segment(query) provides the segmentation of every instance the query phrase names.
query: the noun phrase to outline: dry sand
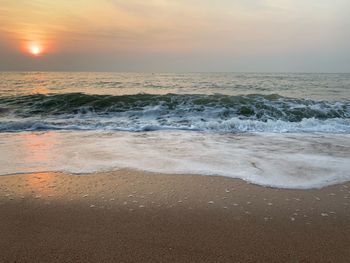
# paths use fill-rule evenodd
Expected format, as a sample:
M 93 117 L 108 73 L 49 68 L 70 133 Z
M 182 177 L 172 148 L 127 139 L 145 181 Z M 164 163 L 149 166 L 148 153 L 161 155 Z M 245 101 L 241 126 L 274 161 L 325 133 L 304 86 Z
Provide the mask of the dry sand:
M 350 262 L 350 183 L 312 190 L 287 190 L 266 188 L 223 177 L 166 175 L 127 171 L 86 175 L 72 175 L 57 173 L 28 174 L 0 177 L 0 262 Z

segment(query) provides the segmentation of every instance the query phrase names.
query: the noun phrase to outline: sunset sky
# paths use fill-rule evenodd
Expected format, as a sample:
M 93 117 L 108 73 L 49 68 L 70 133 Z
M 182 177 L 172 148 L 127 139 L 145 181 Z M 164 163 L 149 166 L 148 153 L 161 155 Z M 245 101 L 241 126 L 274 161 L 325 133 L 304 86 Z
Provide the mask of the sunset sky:
M 185 71 L 280 71 L 303 72 L 350 72 L 350 20 L 349 16 L 350 0 L 175 0 L 27 0 L 0 0 L 0 70 L 122 71 Z

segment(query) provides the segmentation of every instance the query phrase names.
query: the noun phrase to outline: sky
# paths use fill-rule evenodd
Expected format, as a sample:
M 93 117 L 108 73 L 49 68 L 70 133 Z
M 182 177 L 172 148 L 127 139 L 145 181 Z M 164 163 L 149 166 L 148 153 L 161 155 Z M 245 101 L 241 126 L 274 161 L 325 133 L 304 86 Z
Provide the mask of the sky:
M 349 16 L 350 0 L 123 0 L 0 0 L 0 70 L 95 71 L 178 72 L 350 72 L 350 21 Z

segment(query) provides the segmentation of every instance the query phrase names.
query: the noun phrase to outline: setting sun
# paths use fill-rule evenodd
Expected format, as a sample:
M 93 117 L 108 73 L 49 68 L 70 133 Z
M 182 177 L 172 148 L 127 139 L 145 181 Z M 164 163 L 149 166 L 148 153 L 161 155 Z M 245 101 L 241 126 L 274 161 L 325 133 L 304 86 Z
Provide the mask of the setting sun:
M 42 52 L 41 48 L 39 47 L 40 46 L 34 45 L 30 47 L 30 53 L 36 56 L 40 55 Z

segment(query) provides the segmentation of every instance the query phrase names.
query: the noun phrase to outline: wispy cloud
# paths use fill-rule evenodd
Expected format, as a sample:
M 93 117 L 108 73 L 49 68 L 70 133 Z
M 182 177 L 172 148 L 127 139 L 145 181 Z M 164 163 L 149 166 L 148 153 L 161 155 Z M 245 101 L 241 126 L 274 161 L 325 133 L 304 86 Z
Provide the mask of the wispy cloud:
M 350 9 L 350 2 L 346 0 L 309 0 L 305 1 L 285 0 L 167 0 L 62 0 L 58 1 L 44 0 L 0 0 L 0 36 L 14 46 L 31 41 L 47 42 L 53 52 L 59 53 L 76 52 L 89 54 L 108 53 L 112 54 L 125 52 L 142 54 L 157 53 L 175 54 L 179 53 L 200 55 L 215 54 L 231 56 L 267 56 L 272 53 L 276 54 L 302 52 L 306 50 L 318 50 L 325 53 L 331 49 L 344 49 L 350 38 L 349 20 L 345 11 Z

